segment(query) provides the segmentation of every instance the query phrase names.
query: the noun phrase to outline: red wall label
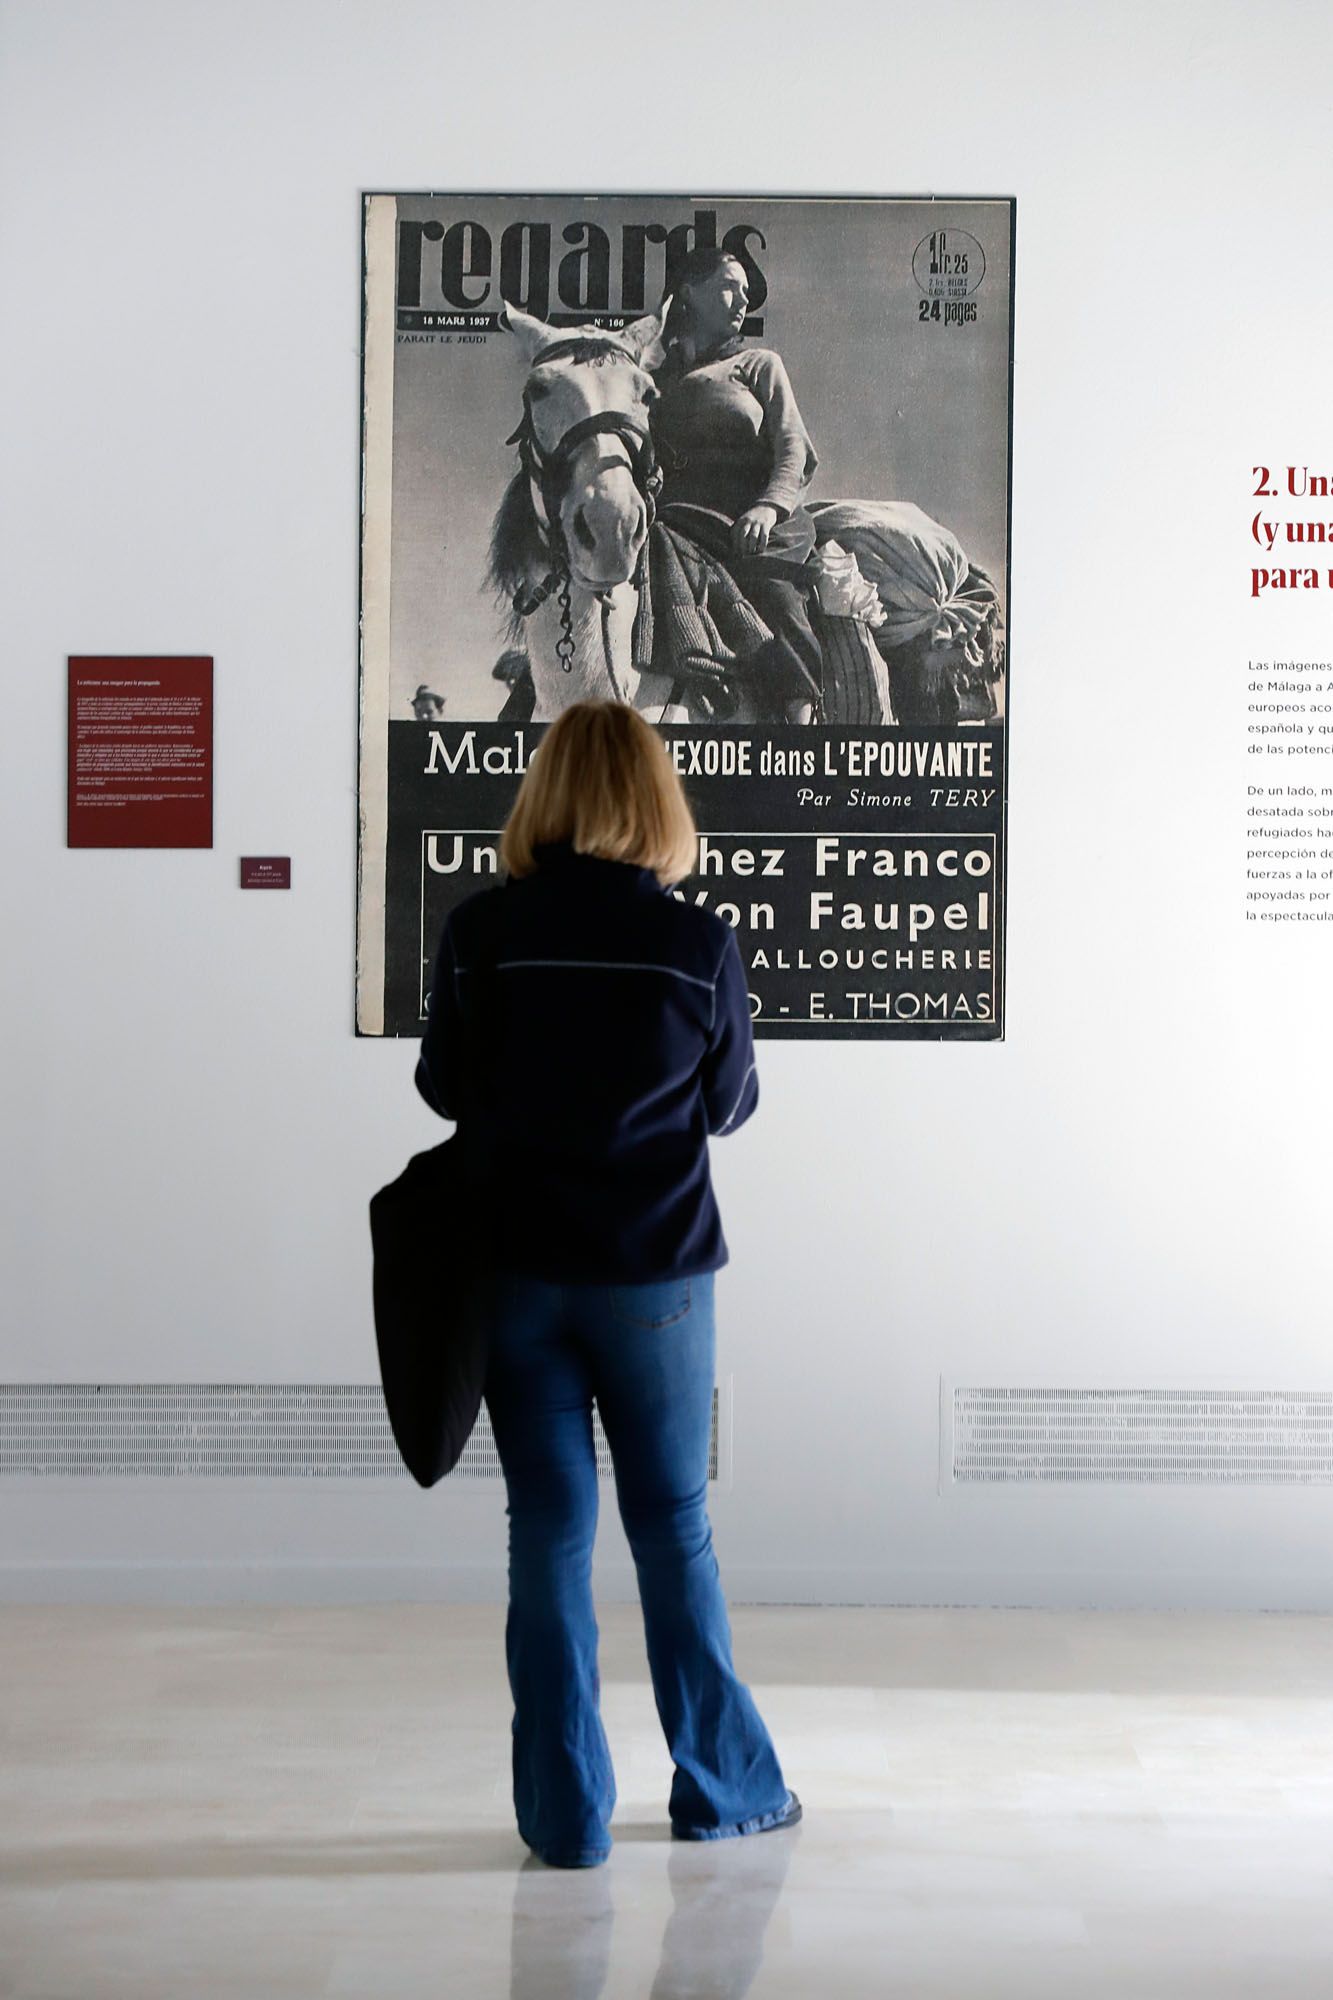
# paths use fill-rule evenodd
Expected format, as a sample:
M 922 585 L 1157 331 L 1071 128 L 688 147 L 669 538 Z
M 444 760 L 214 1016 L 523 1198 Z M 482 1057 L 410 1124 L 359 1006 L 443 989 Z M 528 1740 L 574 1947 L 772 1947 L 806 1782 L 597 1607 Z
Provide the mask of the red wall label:
M 68 846 L 73 847 L 212 847 L 212 658 L 79 657 L 68 661 Z

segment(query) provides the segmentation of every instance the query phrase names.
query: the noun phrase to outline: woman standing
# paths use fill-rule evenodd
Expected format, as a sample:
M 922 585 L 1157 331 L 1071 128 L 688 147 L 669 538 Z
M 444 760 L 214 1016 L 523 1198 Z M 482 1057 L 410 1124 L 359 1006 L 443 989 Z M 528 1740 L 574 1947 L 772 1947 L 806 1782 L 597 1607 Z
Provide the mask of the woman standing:
M 521 787 L 500 845 L 507 881 L 460 904 L 444 925 L 416 1084 L 432 1108 L 459 1121 L 473 1176 L 498 1218 L 498 1293 L 485 1395 L 508 1492 L 510 1595 L 505 1648 L 514 1703 L 513 1774 L 517 1824 L 524 1841 L 550 1865 L 581 1868 L 607 1858 L 616 1786 L 601 1720 L 591 1568 L 598 1502 L 591 1410 L 596 1401 L 612 1454 L 619 1508 L 635 1561 L 657 1708 L 676 1768 L 668 1808 L 675 1837 L 713 1840 L 791 1825 L 801 1814 L 749 1691 L 737 1678 L 706 1506 L 714 1363 L 713 1274 L 728 1258 L 709 1175 L 707 1137 L 735 1130 L 754 1111 L 758 1093 L 745 979 L 733 931 L 715 915 L 665 893 L 694 867 L 697 837 L 683 789 L 659 736 L 633 709 L 587 702 L 567 708 L 546 733 Z
M 663 332 L 664 359 L 653 376 L 660 395 L 652 413 L 652 428 L 664 475 L 660 506 L 662 518 L 724 564 L 773 632 L 773 641 L 755 661 L 760 686 L 767 686 L 776 719 L 811 722 L 821 689 L 822 657 L 805 604 L 810 584 L 806 563 L 815 545 L 814 523 L 799 502 L 819 463 L 781 359 L 771 348 L 745 347 L 742 336 L 748 301 L 746 272 L 737 259 L 721 249 L 700 248 L 689 253 L 678 270 Z

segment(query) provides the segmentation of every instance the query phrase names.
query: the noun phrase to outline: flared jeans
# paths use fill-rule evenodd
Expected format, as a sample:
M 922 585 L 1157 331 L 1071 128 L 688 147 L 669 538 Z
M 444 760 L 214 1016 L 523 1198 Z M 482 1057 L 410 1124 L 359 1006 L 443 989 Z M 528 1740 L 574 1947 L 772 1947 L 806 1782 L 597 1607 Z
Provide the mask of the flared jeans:
M 513 1704 L 513 1785 L 518 1831 L 533 1851 L 559 1866 L 594 1865 L 609 1853 L 616 1790 L 612 1760 L 599 1712 L 598 1633 L 590 1579 L 599 1497 L 592 1414 L 595 1400 L 611 1452 L 619 1509 L 636 1567 L 655 1703 L 675 1768 L 668 1809 L 674 1835 L 695 1839 L 724 1838 L 759 1830 L 780 1820 L 791 1799 L 768 1731 L 733 1666 L 731 1636 L 706 1506 L 715 1361 L 712 1273 L 640 1285 L 562 1284 L 507 1273 L 499 1281 L 485 1395 L 508 1494 L 509 1582 L 506 1653 Z

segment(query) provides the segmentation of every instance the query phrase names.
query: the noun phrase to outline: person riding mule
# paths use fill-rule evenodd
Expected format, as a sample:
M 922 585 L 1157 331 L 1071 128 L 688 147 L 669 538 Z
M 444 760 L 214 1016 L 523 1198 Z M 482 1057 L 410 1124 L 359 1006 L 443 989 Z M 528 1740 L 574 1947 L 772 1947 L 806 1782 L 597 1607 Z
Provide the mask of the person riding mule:
M 649 415 L 659 393 L 640 360 L 660 351 L 664 315 L 653 315 L 611 336 L 590 327 L 561 332 L 511 306 L 501 322 L 520 339 L 529 363 L 522 418 L 507 442 L 518 447 L 520 463 L 497 512 L 492 540 L 490 580 L 511 608 L 511 636 L 525 630 L 533 660 L 534 719 L 543 720 L 577 699 L 614 697 L 657 713 L 655 720 L 758 720 L 784 717 L 778 669 L 790 650 L 781 644 L 785 594 L 795 598 L 794 570 L 776 551 L 765 562 L 761 545 L 742 555 L 728 545 L 731 521 L 683 499 L 669 523 L 657 510 L 663 485 Z M 813 671 L 800 687 L 801 719 L 809 720 L 817 687 L 818 649 L 810 633 L 804 648 Z M 770 587 L 785 568 L 785 590 Z
M 674 304 L 611 335 L 593 326 L 557 329 L 508 305 L 501 318 L 528 360 L 522 419 L 508 440 L 520 457 L 494 520 L 489 579 L 509 611 L 510 645 L 521 639 L 530 668 L 506 705 L 506 718 L 545 722 L 579 700 L 616 698 L 661 722 L 847 721 L 893 723 L 895 660 L 907 642 L 934 650 L 959 627 L 986 683 L 1002 673 L 1002 648 L 968 637 L 980 616 L 998 633 L 998 595 L 945 529 L 907 502 L 802 501 L 816 460 L 780 361 L 770 350 L 740 348 L 739 337 L 687 339 L 693 322 L 707 327 L 708 285 L 703 313 L 663 347 Z M 821 601 L 828 578 L 809 552 L 818 542 L 864 558 L 889 617 L 873 635 L 857 615 L 810 609 L 809 593 Z M 925 691 L 918 720 L 939 720 L 938 674 L 914 667 L 898 676 L 904 692 Z M 721 260 L 712 289 L 721 303 L 742 274 L 733 259 Z

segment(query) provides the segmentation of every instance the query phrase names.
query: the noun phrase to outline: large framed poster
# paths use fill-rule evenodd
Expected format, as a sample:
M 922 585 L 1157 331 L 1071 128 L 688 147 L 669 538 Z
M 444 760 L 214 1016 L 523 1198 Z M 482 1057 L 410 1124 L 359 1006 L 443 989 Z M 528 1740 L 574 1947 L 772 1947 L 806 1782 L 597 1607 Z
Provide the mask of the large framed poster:
M 357 1032 L 418 1036 L 439 932 L 450 907 L 496 877 L 498 832 L 545 727 L 570 700 L 628 700 L 661 729 L 688 787 L 701 833 L 698 874 L 673 892 L 706 903 L 737 929 L 757 1037 L 999 1039 L 1003 1032 L 1007 667 L 1014 209 L 1011 198 L 810 198 L 384 194 L 365 196 Z

